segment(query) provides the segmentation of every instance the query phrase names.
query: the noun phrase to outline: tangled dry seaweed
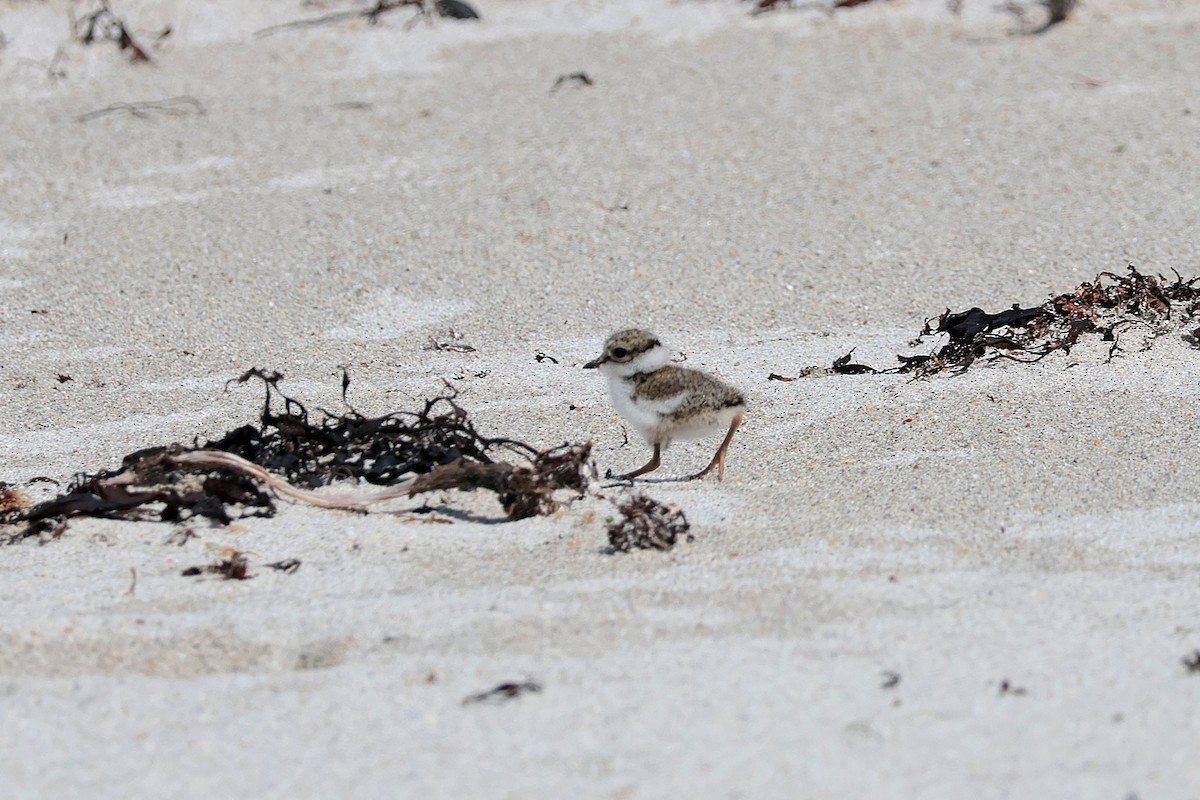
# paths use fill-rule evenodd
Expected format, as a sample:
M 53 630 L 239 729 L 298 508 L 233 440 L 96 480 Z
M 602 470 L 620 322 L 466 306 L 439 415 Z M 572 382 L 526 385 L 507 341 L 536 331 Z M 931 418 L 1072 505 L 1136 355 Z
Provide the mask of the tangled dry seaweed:
M 0 537 L 9 544 L 31 536 L 58 537 L 72 517 L 86 516 L 140 520 L 179 521 L 202 516 L 224 524 L 246 516 L 271 516 L 276 512 L 275 496 L 322 507 L 365 511 L 380 504 L 433 491 L 483 489 L 494 492 L 511 520 L 547 515 L 588 491 L 588 478 L 595 475 L 590 443 L 540 450 L 517 440 L 481 436 L 451 393 L 426 401 L 420 410 L 366 417 L 351 409 L 346 398 L 350 378 L 343 373 L 342 397 L 350 411 L 340 415 L 321 410 L 315 422 L 303 404 L 279 390 L 280 373 L 251 369 L 235 381 L 261 380 L 266 392 L 259 424 L 242 426 L 213 442 L 150 448 L 126 455 L 120 468 L 78 477 L 66 492 L 32 507 L 13 487 L 0 484 L 0 527 L 8 528 Z M 597 492 L 597 496 L 617 505 L 621 518 L 608 527 L 614 549 L 626 552 L 635 548 L 669 549 L 689 526 L 681 510 L 638 494 L 623 504 Z M 188 570 L 184 574 L 215 573 L 238 580 L 246 577 L 247 560 L 235 552 L 221 562 Z M 387 487 L 374 493 L 317 493 L 312 490 L 347 478 Z M 494 458 L 501 451 L 518 456 L 515 463 Z
M 64 494 L 30 507 L 14 502 L 0 508 L 0 523 L 19 528 L 6 536 L 9 542 L 50 531 L 60 534 L 64 519 L 81 516 L 178 521 L 201 515 L 225 524 L 241 516 L 272 516 L 276 509 L 272 493 L 322 507 L 365 510 L 388 501 L 446 489 L 494 491 L 511 520 L 551 513 L 563 505 L 556 495 L 561 489 L 576 497 L 585 493 L 591 472 L 589 443 L 540 451 L 520 441 L 481 436 L 450 394 L 426 402 L 421 410 L 366 417 L 352 410 L 342 415 L 322 411 L 315 422 L 303 404 L 279 391 L 280 374 L 250 369 L 237 381 L 262 380 L 266 394 L 259 424 L 243 426 L 210 443 L 151 448 L 127 455 L 119 469 L 80 476 Z M 387 488 L 369 495 L 315 493 L 311 489 L 342 479 L 358 479 Z M 517 464 L 492 458 L 501 451 L 518 456 Z M 350 379 L 343 375 L 343 400 Z
M 1144 275 L 1131 264 L 1127 275 L 1106 272 L 1068 292 L 1052 298 L 1037 307 L 1023 308 L 1018 305 L 998 313 L 988 313 L 977 307 L 961 312 L 944 311 L 936 320 L 928 319 L 913 345 L 927 337 L 946 333 L 949 341 L 928 355 L 897 356 L 900 366 L 885 370 L 848 362 L 853 351 L 833 362 L 833 367 L 808 367 L 801 371 L 800 377 L 834 374 L 887 373 L 909 373 L 918 379 L 947 371 L 959 374 L 981 360 L 1005 359 L 1026 363 L 1037 362 L 1055 352 L 1067 353 L 1086 335 L 1096 335 L 1111 343 L 1108 352 L 1109 361 L 1118 352 L 1123 334 L 1138 328 L 1146 334 L 1144 347 L 1169 330 L 1192 324 L 1200 310 L 1200 276 L 1184 280 L 1177 272 L 1172 283 L 1162 276 Z M 1183 335 L 1194 346 L 1200 343 L 1200 328 Z M 791 380 L 773 373 L 769 380 Z

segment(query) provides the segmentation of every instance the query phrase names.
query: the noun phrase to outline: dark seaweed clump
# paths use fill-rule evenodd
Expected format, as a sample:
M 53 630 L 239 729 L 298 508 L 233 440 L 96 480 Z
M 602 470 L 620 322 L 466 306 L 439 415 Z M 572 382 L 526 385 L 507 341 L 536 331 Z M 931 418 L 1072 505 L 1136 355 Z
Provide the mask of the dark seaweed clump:
M 578 496 L 587 489 L 591 443 L 540 450 L 519 440 L 481 435 L 451 393 L 426 401 L 419 410 L 368 417 L 351 409 L 342 415 L 324 411 L 312 416 L 305 405 L 279 391 L 280 373 L 251 369 L 237 379 L 238 383 L 256 379 L 264 384 L 265 397 L 258 425 L 244 425 L 211 442 L 150 448 L 125 455 L 119 469 L 79 475 L 61 495 L 31 507 L 15 501 L 0 506 L 0 524 L 20 527 L 4 537 L 11 542 L 33 535 L 61 535 L 67 518 L 79 516 L 179 521 L 199 516 L 225 524 L 243 516 L 273 516 L 277 509 L 271 489 L 317 505 L 362 509 L 371 503 L 433 491 L 486 489 L 494 492 L 511 520 L 552 513 L 563 504 L 554 494 L 565 489 Z M 349 479 L 399 489 L 373 498 L 339 501 L 312 495 L 307 489 Z M 345 402 L 350 379 L 343 374 L 342 393 Z M 497 457 L 502 453 L 516 457 L 515 463 Z M 20 497 L 4 486 L 9 498 Z
M 832 374 L 901 373 L 920 378 L 944 372 L 961 373 L 978 362 L 1002 359 L 1033 364 L 1055 353 L 1068 353 L 1084 336 L 1097 336 L 1109 344 L 1108 361 L 1119 352 L 1123 336 L 1134 329 L 1145 333 L 1143 349 L 1148 349 L 1152 341 L 1174 327 L 1191 325 L 1200 311 L 1200 277 L 1184 279 L 1176 273 L 1174 280 L 1141 273 L 1131 264 L 1127 275 L 1105 272 L 1065 293 L 1051 298 L 1039 306 L 1023 307 L 1017 304 L 997 313 L 987 313 L 977 306 L 957 313 L 947 309 L 936 318 L 928 318 L 913 344 L 927 337 L 946 334 L 947 342 L 929 354 L 898 356 L 899 366 L 882 370 L 866 365 L 849 363 L 853 350 L 833 362 L 831 367 L 807 367 L 799 373 L 801 377 Z M 1200 346 L 1200 327 L 1185 334 L 1183 338 L 1194 346 Z M 794 380 L 772 373 L 769 380 Z

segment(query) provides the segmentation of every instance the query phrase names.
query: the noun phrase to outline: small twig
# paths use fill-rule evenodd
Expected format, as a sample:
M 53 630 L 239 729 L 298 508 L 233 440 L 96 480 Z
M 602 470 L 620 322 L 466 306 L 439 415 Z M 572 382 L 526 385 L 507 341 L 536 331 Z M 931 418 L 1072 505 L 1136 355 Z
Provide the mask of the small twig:
M 134 595 L 137 583 L 137 573 L 135 567 L 130 567 L 131 578 L 131 582 L 125 594 L 127 596 L 132 596 Z
M 593 86 L 595 81 L 585 72 L 580 71 L 571 73 L 559 75 L 550 90 L 550 93 L 554 93 L 564 85 L 568 83 L 574 82 L 582 86 Z
M 190 96 L 179 96 L 162 100 L 116 103 L 101 109 L 95 110 L 78 116 L 76 121 L 85 122 L 105 116 L 120 114 L 130 114 L 138 118 L 147 118 L 154 114 L 160 114 L 170 116 L 181 116 L 189 114 L 205 114 L 205 108 L 199 100 Z

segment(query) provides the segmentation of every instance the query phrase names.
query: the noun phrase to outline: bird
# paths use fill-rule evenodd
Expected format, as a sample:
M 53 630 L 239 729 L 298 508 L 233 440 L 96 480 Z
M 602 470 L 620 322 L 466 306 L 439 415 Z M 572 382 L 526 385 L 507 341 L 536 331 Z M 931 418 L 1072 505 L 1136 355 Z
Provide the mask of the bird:
M 735 432 L 744 420 L 747 408 L 745 397 L 742 392 L 703 372 L 670 364 L 670 353 L 655 334 L 642 329 L 630 328 L 613 333 L 605 343 L 601 356 L 585 364 L 583 369 L 597 369 L 608 378 L 609 395 L 615 408 L 654 448 L 650 462 L 631 472 L 613 477 L 617 480 L 629 480 L 656 470 L 661 466 L 661 454 L 673 440 L 702 438 L 721 430 L 728 431 L 708 466 L 684 480 L 702 479 L 716 467 L 719 482 L 723 477 L 727 451 Z

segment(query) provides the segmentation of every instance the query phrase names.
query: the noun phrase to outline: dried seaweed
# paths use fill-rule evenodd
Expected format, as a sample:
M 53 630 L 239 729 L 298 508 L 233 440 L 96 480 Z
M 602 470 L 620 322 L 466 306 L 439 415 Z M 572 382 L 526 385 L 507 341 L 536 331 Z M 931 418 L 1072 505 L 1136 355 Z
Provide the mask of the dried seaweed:
M 318 506 L 365 511 L 378 504 L 431 491 L 486 489 L 495 492 L 511 520 L 552 513 L 564 503 L 555 496 L 562 489 L 577 497 L 587 490 L 591 444 L 569 445 L 542 451 L 518 440 L 482 437 L 450 394 L 432 399 L 416 412 L 397 412 L 369 418 L 352 410 L 342 415 L 321 411 L 315 422 L 304 405 L 278 389 L 282 375 L 251 369 L 236 381 L 261 380 L 266 390 L 259 426 L 245 425 L 212 442 L 150 448 L 126 455 L 121 468 L 78 477 L 65 493 L 29 508 L 21 507 L 0 516 L 0 523 L 26 523 L 25 529 L 8 536 L 9 542 L 44 533 L 52 523 L 77 516 L 178 521 L 200 516 L 224 524 L 245 516 L 272 516 L 276 510 L 273 494 Z M 350 478 L 390 488 L 371 494 L 315 494 L 309 489 Z M 517 463 L 492 458 L 502 452 L 518 455 Z M 343 400 L 350 378 L 343 374 Z
M 207 565 L 190 567 L 182 571 L 181 575 L 185 577 L 199 576 L 206 573 L 219 575 L 226 580 L 246 580 L 253 576 L 248 575 L 249 560 L 247 554 L 236 550 L 230 550 L 225 557 Z
M 534 681 L 526 681 L 522 682 L 508 682 L 500 684 L 489 690 L 468 696 L 462 701 L 462 705 L 485 704 L 493 705 L 507 702 L 527 693 L 540 693 L 543 689 L 542 685 Z
M 273 500 L 249 477 L 218 469 L 197 471 L 172 460 L 172 455 L 183 452 L 178 445 L 170 448 L 152 448 L 129 454 L 123 460 L 121 468 L 77 477 L 65 493 L 24 510 L 8 522 L 37 523 L 54 519 L 81 516 L 132 519 L 156 519 L 162 521 L 180 521 L 195 517 L 207 517 L 224 524 L 244 516 L 271 516 L 276 512 Z
M 1066 293 L 1054 297 L 1037 307 L 1024 308 L 1018 305 L 997 313 L 988 313 L 977 307 L 960 312 L 945 311 L 936 318 L 928 318 L 913 345 L 928 337 L 945 334 L 949 341 L 929 354 L 898 356 L 899 366 L 884 370 L 848 362 L 852 352 L 834 361 L 832 367 L 809 367 L 800 371 L 802 377 L 833 374 L 902 373 L 921 378 L 944 372 L 961 373 L 979 361 L 1009 360 L 1034 364 L 1053 353 L 1068 353 L 1085 336 L 1097 336 L 1110 344 L 1107 357 L 1110 361 L 1120 349 L 1121 337 L 1134 328 L 1145 332 L 1145 350 L 1155 338 L 1194 320 L 1200 312 L 1200 277 L 1184 279 L 1176 272 L 1174 282 L 1160 276 L 1142 274 L 1131 264 L 1127 275 L 1106 272 Z M 1200 346 L 1200 327 L 1182 338 Z M 772 372 L 771 380 L 788 380 Z
M 368 24 L 375 25 L 385 13 L 403 8 L 416 8 L 416 14 L 406 23 L 406 27 L 411 27 L 420 19 L 431 20 L 435 15 L 455 19 L 480 19 L 479 14 L 468 4 L 459 0 L 377 0 L 371 8 L 331 13 L 320 17 L 292 21 L 255 31 L 255 37 L 261 38 L 282 32 L 333 24 L 354 19 L 366 19 Z
M 614 551 L 627 552 L 637 549 L 671 550 L 679 536 L 688 534 L 690 526 L 681 508 L 674 504 L 657 501 L 645 495 L 635 494 L 628 501 L 618 504 L 618 510 L 621 516 L 610 524 L 607 530 L 609 542 Z
M 552 513 L 563 505 L 554 495 L 559 490 L 569 490 L 579 496 L 586 490 L 591 443 L 579 445 L 568 445 L 537 453 L 529 464 L 512 464 L 505 462 L 480 463 L 461 459 L 432 470 L 414 479 L 408 491 L 410 497 L 420 493 L 448 489 L 472 490 L 481 488 L 494 491 L 510 519 L 515 520 Z
M 99 40 L 110 40 L 116 42 L 121 51 L 128 51 L 132 63 L 147 63 L 151 60 L 146 50 L 137 43 L 129 32 L 124 22 L 111 11 L 107 0 L 101 0 L 99 9 L 77 21 L 72 20 L 72 25 L 77 39 L 84 44 L 90 44 Z
M 852 348 L 849 352 L 833 361 L 831 367 L 806 367 L 800 371 L 799 377 L 814 377 L 823 375 L 836 374 L 854 375 L 859 374 L 875 374 L 880 371 L 867 365 L 850 362 L 856 348 Z M 785 381 L 796 380 L 793 378 L 787 378 L 773 374 L 768 379 Z
M 15 520 L 28 505 L 28 499 L 11 485 L 5 482 L 0 482 L 0 524 Z
M 501 449 L 532 457 L 538 454 L 536 447 L 504 437 L 488 438 L 478 433 L 465 411 L 456 404 L 453 393 L 426 401 L 418 412 L 395 412 L 376 417 L 366 417 L 351 409 L 343 415 L 321 411 L 315 422 L 303 404 L 281 392 L 278 385 L 284 376 L 252 368 L 235 380 L 240 384 L 256 378 L 264 383 L 266 393 L 258 427 L 244 425 L 206 446 L 238 455 L 295 483 L 311 487 L 327 485 L 337 480 L 355 478 L 380 486 L 395 485 L 406 474 L 423 474 L 461 460 L 483 464 L 494 464 L 491 454 Z M 347 396 L 349 378 L 343 373 L 343 401 Z

